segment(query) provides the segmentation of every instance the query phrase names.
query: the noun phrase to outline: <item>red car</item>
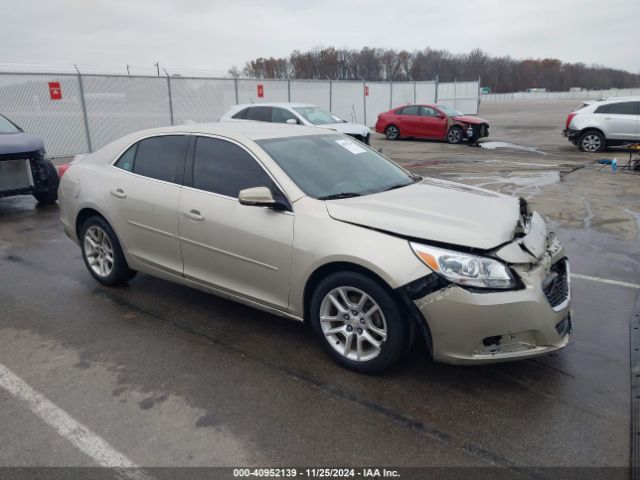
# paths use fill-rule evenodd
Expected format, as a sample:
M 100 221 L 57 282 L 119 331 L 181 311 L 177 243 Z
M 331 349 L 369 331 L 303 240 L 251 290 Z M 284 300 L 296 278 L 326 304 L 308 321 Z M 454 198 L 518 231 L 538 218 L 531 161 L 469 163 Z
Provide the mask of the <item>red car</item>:
M 423 105 L 409 105 L 396 108 L 379 115 L 375 127 L 376 132 L 385 134 L 387 139 L 394 140 L 403 137 L 411 137 L 444 140 L 453 144 L 462 143 L 465 138 L 472 142 L 488 135 L 489 126 L 488 121 L 480 117 L 464 115 L 448 106 L 431 104 Z

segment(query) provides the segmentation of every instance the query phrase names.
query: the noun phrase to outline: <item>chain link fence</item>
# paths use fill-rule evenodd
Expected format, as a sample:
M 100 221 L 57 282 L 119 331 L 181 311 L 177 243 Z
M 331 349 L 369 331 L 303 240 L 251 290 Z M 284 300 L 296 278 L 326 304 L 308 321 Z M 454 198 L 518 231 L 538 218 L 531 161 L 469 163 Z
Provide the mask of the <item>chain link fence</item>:
M 373 126 L 379 114 L 394 107 L 410 103 L 428 103 L 441 102 L 468 114 L 477 114 L 479 102 L 479 81 L 455 83 L 421 82 L 375 82 L 247 79 L 167 76 L 141 76 L 70 73 L 51 73 L 2 71 L 0 66 L 0 112 L 27 131 L 43 138 L 49 156 L 63 156 L 94 151 L 124 135 L 138 130 L 160 126 L 217 121 L 231 106 L 240 103 L 281 102 L 295 102 L 316 104 L 346 120 Z
M 581 90 L 561 92 L 542 92 L 538 91 L 530 92 L 499 93 L 495 94 L 481 94 L 481 102 L 498 102 L 515 101 L 538 100 L 559 100 L 566 99 L 589 100 L 597 100 L 603 98 L 640 96 L 640 88 L 632 89 L 612 89 L 590 90 Z

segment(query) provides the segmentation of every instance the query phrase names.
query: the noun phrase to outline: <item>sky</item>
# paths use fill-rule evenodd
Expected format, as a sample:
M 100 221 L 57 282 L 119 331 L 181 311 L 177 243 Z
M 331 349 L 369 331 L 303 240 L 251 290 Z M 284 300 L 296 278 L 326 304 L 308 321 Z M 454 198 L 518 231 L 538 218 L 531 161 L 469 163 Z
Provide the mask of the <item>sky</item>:
M 276 0 L 270 1 L 244 0 L 21 0 L 8 6 L 9 0 L 2 0 L 2 26 L 0 33 L 0 63 L 107 66 L 119 69 L 128 64 L 134 69 L 149 68 L 157 61 L 172 74 L 192 70 L 201 70 L 224 76 L 232 65 L 242 67 L 246 61 L 262 56 L 287 56 L 294 50 L 304 51 L 318 47 L 360 48 L 365 46 L 414 51 L 428 47 L 462 53 L 478 47 L 493 55 L 509 55 L 515 58 L 534 58 L 555 57 L 564 61 L 603 65 L 640 73 L 640 55 L 637 48 L 637 36 L 640 29 L 640 0 L 426 0 Z

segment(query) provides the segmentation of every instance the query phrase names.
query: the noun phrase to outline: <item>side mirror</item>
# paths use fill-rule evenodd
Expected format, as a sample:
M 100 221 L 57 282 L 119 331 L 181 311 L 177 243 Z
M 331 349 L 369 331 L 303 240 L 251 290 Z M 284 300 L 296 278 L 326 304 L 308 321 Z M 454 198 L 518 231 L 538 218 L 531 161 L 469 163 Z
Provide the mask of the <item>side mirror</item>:
M 289 124 L 294 125 L 298 125 L 299 122 L 296 119 L 290 118 L 286 120 L 286 123 Z
M 244 189 L 239 192 L 238 200 L 241 205 L 249 206 L 266 207 L 276 210 L 286 210 L 290 208 L 286 202 L 274 199 L 270 189 L 263 186 L 261 187 L 256 187 Z
M 248 206 L 264 206 L 271 207 L 275 205 L 276 203 L 269 188 L 265 187 L 254 187 L 241 190 L 239 193 L 239 200 L 240 204 Z

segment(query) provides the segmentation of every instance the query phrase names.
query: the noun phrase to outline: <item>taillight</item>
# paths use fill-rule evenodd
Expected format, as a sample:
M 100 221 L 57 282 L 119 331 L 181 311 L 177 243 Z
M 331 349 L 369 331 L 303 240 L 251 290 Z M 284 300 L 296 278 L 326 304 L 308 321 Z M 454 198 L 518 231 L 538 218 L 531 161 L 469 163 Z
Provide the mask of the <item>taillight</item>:
M 567 117 L 566 121 L 565 128 L 568 129 L 572 119 L 577 115 L 577 112 L 571 112 Z
M 64 164 L 57 167 L 57 170 L 59 178 L 61 178 L 68 169 L 70 166 L 69 162 L 68 164 Z

